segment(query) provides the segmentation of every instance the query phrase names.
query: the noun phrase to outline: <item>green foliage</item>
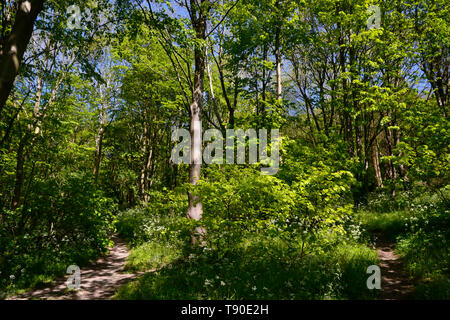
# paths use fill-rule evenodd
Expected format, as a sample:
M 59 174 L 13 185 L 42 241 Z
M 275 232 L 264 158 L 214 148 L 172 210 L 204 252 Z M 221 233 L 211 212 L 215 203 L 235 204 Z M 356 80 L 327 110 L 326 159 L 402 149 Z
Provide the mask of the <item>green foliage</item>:
M 395 241 L 398 236 L 405 233 L 408 229 L 406 221 L 409 217 L 414 215 L 414 213 L 409 211 L 398 211 L 383 213 L 379 213 L 375 211 L 359 211 L 355 219 L 360 222 L 365 230 L 373 234 L 382 234 L 387 240 Z
M 131 209 L 120 212 L 117 216 L 116 227 L 118 233 L 121 238 L 130 243 L 133 244 L 133 242 L 138 244 L 142 243 L 151 239 L 151 235 L 147 236 L 145 232 L 145 224 L 151 219 L 151 215 L 147 215 L 143 209 L 135 208 L 136 209 Z
M 269 176 L 263 176 L 257 171 L 253 169 L 240 169 L 232 166 L 228 166 L 221 169 L 212 169 L 207 172 L 208 178 L 198 183 L 196 190 L 200 196 L 204 210 L 204 214 L 201 223 L 205 225 L 208 234 L 207 239 L 212 247 L 226 250 L 239 240 L 245 232 L 264 232 L 268 235 L 278 229 L 277 225 L 288 218 L 293 205 L 293 194 L 289 187 L 277 178 Z
M 450 265 L 450 253 L 449 249 L 450 233 L 450 212 L 446 206 L 441 202 L 436 205 L 430 203 L 423 205 L 416 209 L 418 211 L 416 216 L 410 218 L 406 221 L 411 231 L 406 234 L 401 236 L 396 250 L 405 260 L 407 269 L 410 273 L 419 283 L 416 296 L 420 299 L 450 299 L 450 281 L 449 277 Z
M 126 210 L 119 213 L 116 218 L 116 227 L 120 236 L 132 246 L 137 246 L 143 244 L 148 241 L 154 241 L 156 242 L 171 239 L 175 243 L 179 241 L 181 230 L 178 228 L 185 219 L 184 215 L 187 207 L 187 196 L 179 193 L 179 191 L 172 191 L 165 189 L 162 191 L 154 191 L 149 193 L 150 199 L 146 205 L 140 208 L 139 207 Z
M 419 181 L 426 186 L 430 190 L 434 192 L 450 183 L 450 167 L 449 146 L 448 141 L 450 141 L 450 123 L 433 104 L 420 103 L 409 109 L 403 114 L 405 127 L 408 132 L 415 132 L 398 145 L 399 154 L 395 157 L 395 162 L 410 167 L 409 176 L 416 181 Z
M 205 238 L 211 248 L 225 253 L 239 243 L 246 234 L 263 233 L 268 236 L 276 236 L 286 239 L 293 239 L 299 237 L 314 237 L 315 233 L 321 230 L 326 230 L 330 233 L 344 234 L 343 224 L 343 218 L 351 212 L 351 207 L 339 202 L 341 195 L 349 191 L 349 184 L 352 175 L 347 172 L 328 172 L 324 170 L 311 171 L 310 175 L 298 176 L 298 180 L 290 185 L 275 177 L 261 175 L 259 171 L 249 168 L 243 169 L 231 166 L 220 168 L 210 168 L 206 174 L 207 177 L 199 182 L 194 189 L 200 197 L 204 211 L 202 219 L 199 223 L 188 222 L 194 226 L 204 226 L 208 232 Z
M 415 299 L 448 299 L 450 291 L 448 274 L 450 262 L 450 253 L 448 249 L 448 242 L 450 238 L 450 216 L 446 200 L 448 196 L 448 190 L 442 189 L 439 194 L 425 192 L 419 197 L 415 191 L 398 194 L 395 202 L 391 199 L 378 194 L 371 197 L 371 200 L 364 211 L 359 211 L 356 215 L 355 220 L 361 223 L 362 228 L 377 236 L 382 236 L 391 241 L 398 241 L 395 251 L 402 259 L 408 272 L 413 278 L 417 286 L 415 292 Z M 389 209 L 396 209 L 390 213 Z
M 194 5 L 188 1 L 150 1 L 142 6 L 135 1 L 73 1 L 83 13 L 92 12 L 91 19 L 82 18 L 82 30 L 67 29 L 66 0 L 51 0 L 37 20 L 34 33 L 7 104 L 0 111 L 0 290 L 9 292 L 51 280 L 54 275 L 63 273 L 68 264 L 84 264 L 106 252 L 114 227 L 133 249 L 126 266 L 130 271 L 160 269 L 121 289 L 118 298 L 306 299 L 374 298 L 365 288 L 366 266 L 376 264 L 376 254 L 365 246 L 374 233 L 399 242 L 397 249 L 417 283 L 418 298 L 448 298 L 448 213 L 450 172 L 448 104 L 449 62 L 449 8 L 445 0 L 428 1 L 328 0 L 283 0 L 205 1 L 201 8 L 180 8 Z M 282 135 L 280 170 L 276 176 L 261 176 L 258 165 L 203 165 L 200 180 L 195 186 L 185 183 L 191 179 L 188 164 L 175 165 L 171 157 L 173 128 L 188 128 L 196 98 L 201 97 L 202 130 L 279 128 Z M 203 209 L 202 220 L 186 219 L 188 191 L 198 195 Z M 6 5 L 1 30 L 5 40 L 13 27 L 16 8 Z M 367 28 L 368 6 L 380 6 L 380 28 Z M 198 16 L 210 26 L 206 40 L 191 17 Z M 196 227 L 205 228 L 201 245 L 191 246 L 191 238 Z M 199 75 L 205 75 L 203 84 L 197 89 Z
M 139 271 L 148 271 L 160 268 L 174 261 L 180 257 L 181 251 L 168 242 L 160 241 L 154 239 L 132 249 L 130 254 L 124 267 L 125 270 L 134 272 Z
M 82 174 L 71 174 L 53 179 L 44 181 L 38 181 L 31 187 L 33 191 L 26 205 L 14 210 L 5 210 L 1 212 L 2 221 L 0 225 L 1 275 L 0 289 L 5 290 L 13 290 L 36 283 L 36 278 L 40 275 L 62 274 L 70 264 L 83 265 L 105 252 L 111 243 L 109 239 L 114 230 L 113 223 L 115 211 L 115 206 L 111 199 L 104 197 L 101 192 L 96 191 L 90 175 Z
M 182 260 L 177 260 L 154 272 L 148 273 L 142 277 L 120 288 L 115 297 L 119 299 L 348 299 L 360 299 L 373 296 L 373 292 L 366 288 L 366 269 L 368 265 L 376 264 L 377 260 L 375 252 L 362 245 L 338 245 L 338 250 L 331 250 L 324 253 L 314 253 L 303 257 L 299 255 L 301 248 L 301 242 L 287 243 L 277 238 L 258 235 L 243 241 L 243 245 L 224 256 L 218 251 L 205 248 L 202 252 L 192 253 Z M 293 249 L 290 254 L 286 252 L 287 245 Z
M 199 195 L 203 205 L 203 218 L 198 222 L 169 214 L 169 207 L 178 207 L 173 203 L 177 196 L 165 190 L 164 201 L 159 193 L 152 193 L 152 200 L 144 209 L 129 210 L 119 215 L 117 227 L 121 235 L 135 243 L 148 242 L 134 248 L 127 263 L 129 270 L 159 269 L 121 288 L 115 297 L 122 299 L 321 299 L 361 298 L 374 296 L 366 287 L 366 267 L 377 263 L 376 253 L 364 245 L 355 243 L 356 234 L 347 234 L 347 222 L 351 209 L 338 199 L 349 190 L 352 177 L 348 172 L 332 172 L 310 168 L 311 175 L 301 175 L 290 185 L 273 176 L 263 176 L 256 169 L 233 166 L 219 167 L 210 167 L 192 191 Z M 187 236 L 197 226 L 205 227 L 205 246 L 186 248 Z M 176 230 L 177 236 L 168 238 L 161 235 L 173 234 Z M 184 212 L 181 207 L 174 211 Z

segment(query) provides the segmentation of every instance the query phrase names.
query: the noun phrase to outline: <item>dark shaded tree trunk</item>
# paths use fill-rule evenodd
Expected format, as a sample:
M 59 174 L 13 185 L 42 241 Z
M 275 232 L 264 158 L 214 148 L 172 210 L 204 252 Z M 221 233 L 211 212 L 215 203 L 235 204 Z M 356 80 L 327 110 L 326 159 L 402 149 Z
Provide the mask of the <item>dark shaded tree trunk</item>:
M 24 149 L 25 143 L 27 139 L 26 136 L 20 140 L 17 152 L 16 163 L 15 182 L 12 200 L 11 205 L 12 208 L 16 208 L 20 206 L 20 201 L 22 193 L 22 189 L 24 182 L 24 170 L 25 158 Z
M 22 63 L 23 57 L 33 32 L 34 24 L 39 13 L 43 10 L 45 0 L 30 0 L 28 1 L 22 0 L 18 2 L 18 9 L 11 32 L 7 39 L 2 39 L 2 46 L 0 54 L 0 115 L 4 107 L 13 87 L 14 81 L 18 73 L 21 62 Z
M 377 182 L 377 187 L 382 188 L 383 186 L 383 182 L 380 165 L 379 158 L 379 151 L 378 144 L 372 146 L 372 159 L 375 173 L 375 177 Z

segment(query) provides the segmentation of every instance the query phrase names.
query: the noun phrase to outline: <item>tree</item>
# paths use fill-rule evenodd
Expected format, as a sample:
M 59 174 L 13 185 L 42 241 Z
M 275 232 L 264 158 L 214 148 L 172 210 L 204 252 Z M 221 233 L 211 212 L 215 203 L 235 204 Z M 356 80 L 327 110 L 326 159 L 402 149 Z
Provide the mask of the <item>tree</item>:
M 19 0 L 14 3 L 15 12 L 9 12 L 9 17 L 3 17 L 2 22 L 7 22 L 2 24 L 2 37 L 0 46 L 0 116 L 12 89 L 14 81 L 18 73 L 25 52 L 33 32 L 35 22 L 39 14 L 43 9 L 45 0 Z M 9 33 L 7 33 L 8 25 L 12 16 L 14 16 L 14 22 Z M 6 5 L 3 2 L 2 6 Z M 6 9 L 2 7 L 3 11 Z
M 192 26 L 195 33 L 194 66 L 193 98 L 190 107 L 190 123 L 191 147 L 189 182 L 194 186 L 200 178 L 201 173 L 202 155 L 202 137 L 201 118 L 203 102 L 204 88 L 204 82 L 206 63 L 206 31 L 208 15 L 211 5 L 209 0 L 201 0 L 199 4 L 194 0 L 191 0 L 189 11 Z M 199 198 L 191 193 L 189 193 L 189 204 L 187 214 L 188 219 L 200 220 L 202 216 L 202 205 Z M 196 231 L 201 234 L 205 231 L 199 228 Z

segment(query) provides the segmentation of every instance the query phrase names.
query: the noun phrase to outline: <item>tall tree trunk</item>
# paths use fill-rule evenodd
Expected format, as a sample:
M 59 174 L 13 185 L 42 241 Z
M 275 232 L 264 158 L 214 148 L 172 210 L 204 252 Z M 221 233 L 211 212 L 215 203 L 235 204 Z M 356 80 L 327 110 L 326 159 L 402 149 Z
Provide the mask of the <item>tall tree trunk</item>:
M 207 67 L 207 72 L 209 81 L 209 85 L 210 89 L 211 99 L 213 103 L 214 112 L 216 116 L 218 123 L 219 121 L 219 126 L 223 134 L 225 133 L 225 128 L 219 112 L 218 107 L 217 101 L 215 97 L 213 82 L 212 74 L 210 66 L 208 61 L 206 61 Z
M 147 174 L 146 167 L 147 169 L 148 153 L 148 136 L 147 121 L 146 112 L 144 109 L 143 133 L 142 154 L 143 159 L 142 162 L 141 173 L 139 183 L 139 189 L 141 198 L 145 203 L 146 201 L 145 196 L 146 192 Z
M 193 98 L 190 107 L 190 124 L 191 146 L 190 166 L 189 175 L 189 182 L 195 186 L 201 175 L 202 153 L 201 113 L 202 111 L 204 88 L 205 62 L 206 51 L 202 44 L 196 47 L 194 52 L 195 60 L 194 83 Z M 200 7 L 196 0 L 191 0 L 191 15 L 192 23 L 197 39 L 203 42 L 206 38 L 206 7 L 209 3 L 209 0 L 201 0 Z M 188 196 L 189 202 L 187 213 L 188 219 L 200 220 L 203 212 L 201 203 L 198 197 L 189 192 Z M 196 234 L 192 237 L 195 244 L 197 236 L 201 238 L 205 231 L 203 228 L 196 228 Z
M 393 141 L 392 134 L 389 129 L 385 126 L 385 133 L 387 146 L 388 156 L 392 156 L 394 155 L 393 151 L 394 151 Z M 394 181 L 397 177 L 397 172 L 394 163 L 391 159 L 389 159 L 388 164 L 389 168 L 388 170 L 389 178 Z M 394 199 L 396 195 L 395 184 L 394 182 L 391 192 L 391 195 Z
M 398 170 L 400 177 L 404 180 L 402 181 L 407 182 L 409 181 L 406 170 L 403 164 L 400 163 L 398 166 Z M 394 132 L 394 149 L 400 142 L 400 137 L 401 133 L 399 132 Z M 402 157 L 403 153 L 400 149 L 398 156 L 401 157 Z
M 11 203 L 11 208 L 16 208 L 20 205 L 20 201 L 22 196 L 22 190 L 24 182 L 25 177 L 24 170 L 24 166 L 26 159 L 27 155 L 24 151 L 25 144 L 28 142 L 30 135 L 32 140 L 28 143 L 29 146 L 28 153 L 31 153 L 33 149 L 35 140 L 37 136 L 40 132 L 42 121 L 43 109 L 41 112 L 41 102 L 43 86 L 42 78 L 38 74 L 37 81 L 37 88 L 35 101 L 33 109 L 33 120 L 29 127 L 30 133 L 26 132 L 21 140 L 20 140 L 18 148 L 16 162 L 15 183 L 13 197 Z
M 379 188 L 383 187 L 383 181 L 381 173 L 379 158 L 379 154 L 378 143 L 377 143 L 372 146 L 372 158 L 375 174 L 377 185 Z
M 282 80 L 281 59 L 281 50 L 280 45 L 281 47 L 280 40 L 281 27 L 278 23 L 276 30 L 275 39 L 275 49 L 276 67 L 277 73 L 276 71 L 277 85 L 277 100 L 280 101 L 282 100 Z
M 144 122 L 143 124 L 144 128 L 142 153 L 143 155 L 143 160 L 141 170 L 140 182 L 139 183 L 141 199 L 146 203 L 149 201 L 149 195 L 146 193 L 150 186 L 149 179 L 152 175 L 154 162 L 153 157 L 154 150 L 152 142 L 156 140 L 156 132 L 152 133 L 152 138 L 150 138 L 150 131 L 148 126 L 151 121 L 148 117 L 148 112 L 146 109 L 144 112 Z
M 263 72 L 262 79 L 262 101 L 266 102 L 266 90 L 267 92 L 266 83 L 266 73 L 267 73 L 265 65 L 263 65 L 263 67 L 262 74 Z M 263 60 L 266 61 L 267 61 L 267 54 L 268 54 L 267 50 L 267 46 L 268 45 L 264 44 L 263 49 Z M 263 104 L 263 107 L 265 111 L 265 104 Z M 261 113 L 263 113 L 262 111 Z
M 347 80 L 346 77 L 342 77 L 342 101 L 343 107 L 342 125 L 345 139 L 348 144 L 348 152 L 351 157 L 355 156 L 354 151 L 353 134 L 352 121 L 350 113 L 348 110 L 349 108 Z M 345 40 L 345 35 L 342 26 L 338 22 L 338 26 L 341 30 L 341 34 L 338 40 L 339 48 L 339 58 L 340 72 L 343 73 L 347 71 L 346 64 L 346 58 L 345 49 L 342 45 L 344 44 Z
M 100 90 L 100 99 L 101 103 L 100 110 L 100 121 L 97 134 L 96 141 L 95 140 L 96 145 L 93 174 L 96 183 L 99 175 L 99 171 L 102 155 L 102 147 L 105 128 L 107 120 L 106 109 L 107 101 L 104 100 L 104 95 L 101 87 Z
M 15 78 L 18 73 L 25 52 L 33 31 L 34 25 L 38 15 L 43 10 L 44 0 L 20 0 L 18 3 L 18 9 L 12 29 L 8 39 L 2 39 L 3 41 L 0 56 L 0 115 L 4 107 L 12 89 Z
M 432 61 L 425 62 L 422 64 L 422 68 L 433 90 L 434 95 L 438 106 L 442 109 L 444 117 L 448 117 L 448 100 L 449 72 L 448 53 L 447 55 L 444 50 L 444 55 L 435 57 Z M 448 52 L 448 48 L 446 51 Z
M 227 89 L 225 85 L 225 78 L 223 68 L 223 50 L 221 45 L 219 48 L 219 56 L 217 60 L 215 56 L 214 55 L 212 50 L 212 52 L 213 58 L 215 62 L 218 69 L 219 74 L 219 78 L 221 85 L 222 93 L 226 103 L 228 111 L 228 128 L 234 128 L 234 112 L 235 108 L 231 103 L 230 98 L 229 100 Z M 235 92 L 238 85 L 238 84 L 235 80 Z M 237 77 L 234 78 L 237 79 Z
M 24 165 L 25 161 L 24 146 L 27 139 L 27 133 L 25 133 L 25 136 L 20 140 L 17 153 L 17 157 L 15 177 L 15 182 L 12 200 L 11 205 L 12 208 L 16 208 L 20 205 L 20 201 L 22 193 L 22 189 L 24 182 Z

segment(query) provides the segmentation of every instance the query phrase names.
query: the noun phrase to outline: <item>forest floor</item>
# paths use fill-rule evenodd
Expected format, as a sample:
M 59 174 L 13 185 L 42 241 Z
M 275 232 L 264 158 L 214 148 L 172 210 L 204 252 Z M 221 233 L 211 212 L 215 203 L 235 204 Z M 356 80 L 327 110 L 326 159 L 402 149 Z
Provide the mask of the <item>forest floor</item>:
M 394 253 L 395 243 L 384 238 L 382 234 L 377 234 L 376 247 L 380 262 L 381 276 L 382 276 L 381 283 L 382 292 L 380 298 L 382 300 L 405 300 L 413 298 L 414 288 L 413 283 L 404 270 L 403 263 L 399 257 Z
M 118 237 L 113 237 L 114 245 L 110 250 L 109 253 L 92 264 L 85 268 L 81 268 L 81 282 L 80 289 L 76 290 L 68 290 L 66 283 L 68 276 L 58 278 L 45 288 L 37 289 L 8 299 L 21 300 L 100 300 L 111 299 L 116 290 L 122 285 L 137 277 L 141 273 L 135 273 L 131 274 L 124 271 L 124 265 L 129 253 L 129 251 L 125 244 Z
M 58 278 L 49 285 L 44 288 L 36 289 L 8 299 L 21 300 L 103 300 L 111 299 L 119 287 L 145 272 L 131 273 L 125 272 L 124 267 L 127 258 L 130 252 L 126 246 L 118 237 L 113 238 L 114 245 L 106 255 L 87 267 L 81 269 L 81 288 L 77 290 L 68 290 L 66 283 L 68 276 Z M 382 234 L 376 234 L 376 247 L 380 264 L 382 280 L 381 281 L 382 291 L 379 299 L 384 300 L 398 300 L 411 299 L 414 291 L 414 286 L 404 270 L 402 262 L 394 252 L 395 243 L 384 238 Z

